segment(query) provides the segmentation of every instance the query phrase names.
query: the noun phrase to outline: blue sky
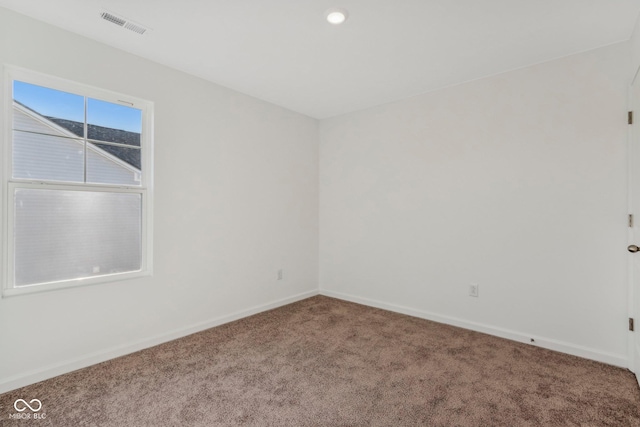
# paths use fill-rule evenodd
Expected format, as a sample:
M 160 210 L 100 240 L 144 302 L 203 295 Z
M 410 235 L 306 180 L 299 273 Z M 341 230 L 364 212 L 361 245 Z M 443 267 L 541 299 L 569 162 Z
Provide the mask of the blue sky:
M 44 116 L 48 116 L 80 122 L 84 122 L 84 97 L 77 95 L 43 87 L 18 81 L 14 81 L 13 93 L 14 99 Z M 141 111 L 137 109 L 94 99 L 88 97 L 87 110 L 88 123 L 105 127 L 124 130 L 132 132 L 141 133 Z

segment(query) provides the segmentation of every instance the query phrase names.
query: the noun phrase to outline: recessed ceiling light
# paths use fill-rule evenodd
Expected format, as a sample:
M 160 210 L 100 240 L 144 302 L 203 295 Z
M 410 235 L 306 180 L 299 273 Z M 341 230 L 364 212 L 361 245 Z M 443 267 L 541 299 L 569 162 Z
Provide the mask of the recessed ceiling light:
M 334 25 L 339 25 L 346 21 L 348 16 L 348 12 L 344 9 L 340 8 L 333 8 L 326 10 L 325 15 L 328 22 Z

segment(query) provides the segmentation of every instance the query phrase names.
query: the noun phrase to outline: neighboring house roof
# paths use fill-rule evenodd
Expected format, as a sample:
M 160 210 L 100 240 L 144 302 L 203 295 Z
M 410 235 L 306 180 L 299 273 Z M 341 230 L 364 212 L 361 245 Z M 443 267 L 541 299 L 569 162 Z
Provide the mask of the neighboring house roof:
M 129 167 L 134 167 L 138 173 L 141 168 L 141 153 L 139 149 L 134 149 L 104 144 L 99 144 L 97 141 L 111 142 L 129 145 L 133 147 L 140 147 L 141 135 L 138 133 L 88 124 L 87 129 L 89 139 L 96 140 L 96 142 L 89 142 L 89 148 L 97 152 L 103 153 L 115 161 L 124 162 Z M 48 125 L 54 128 L 58 131 L 72 137 L 83 137 L 84 124 L 79 122 L 42 115 L 36 111 L 21 103 L 14 100 L 14 107 L 19 109 L 40 121 L 47 122 Z
M 138 133 L 88 124 L 87 128 L 88 132 L 88 138 L 91 139 L 101 141 L 125 144 L 133 146 L 140 147 L 140 134 Z M 47 116 L 43 116 L 48 119 L 78 136 L 83 137 L 83 123 Z

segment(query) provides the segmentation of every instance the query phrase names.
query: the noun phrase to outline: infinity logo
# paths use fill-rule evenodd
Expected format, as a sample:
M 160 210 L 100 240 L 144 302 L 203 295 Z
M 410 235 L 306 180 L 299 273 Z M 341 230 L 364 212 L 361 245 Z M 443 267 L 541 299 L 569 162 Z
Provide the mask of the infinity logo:
M 14 407 L 16 411 L 21 412 L 25 411 L 28 407 L 32 412 L 37 412 L 41 410 L 42 406 L 42 405 L 41 401 L 37 399 L 33 399 L 28 403 L 23 399 L 17 399 L 14 403 Z M 35 401 L 38 405 L 36 409 L 30 405 L 34 403 Z M 18 404 L 21 402 L 24 406 L 23 405 L 20 409 L 18 405 Z

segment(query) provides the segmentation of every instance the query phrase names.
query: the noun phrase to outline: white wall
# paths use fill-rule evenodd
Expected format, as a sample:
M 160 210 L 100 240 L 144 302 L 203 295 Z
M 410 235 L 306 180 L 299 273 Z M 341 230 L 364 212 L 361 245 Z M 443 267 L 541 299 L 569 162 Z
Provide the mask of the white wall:
M 640 15 L 636 22 L 633 33 L 630 40 L 631 48 L 632 51 L 631 54 L 632 59 L 631 64 L 631 80 L 635 75 L 636 71 L 640 68 Z
M 535 337 L 536 344 L 623 366 L 627 364 L 626 197 L 626 100 L 631 56 L 627 42 L 422 95 L 398 102 L 322 121 L 320 125 L 320 285 L 322 293 L 402 311 L 528 342 Z M 471 282 L 479 283 L 480 298 L 468 297 L 468 287 Z
M 50 26 L 0 8 L 0 63 L 10 64 L 154 101 L 155 105 L 155 216 L 154 242 L 155 270 L 153 277 L 38 294 L 0 299 L 0 392 L 209 326 L 235 317 L 317 293 L 318 183 L 317 121 Z M 284 268 L 284 280 L 276 281 L 278 268 Z

